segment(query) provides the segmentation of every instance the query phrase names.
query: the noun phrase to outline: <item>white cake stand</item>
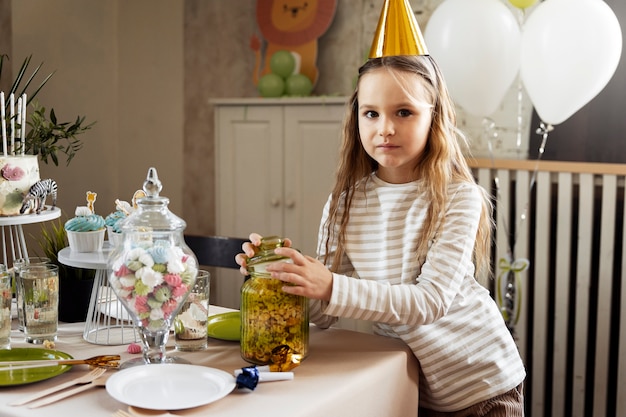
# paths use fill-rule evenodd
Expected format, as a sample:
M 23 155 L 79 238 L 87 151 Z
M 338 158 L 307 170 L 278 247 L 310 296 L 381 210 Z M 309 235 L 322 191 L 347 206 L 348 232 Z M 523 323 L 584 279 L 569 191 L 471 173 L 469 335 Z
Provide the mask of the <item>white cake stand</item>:
M 105 242 L 102 251 L 82 253 L 73 251 L 67 246 L 58 253 L 58 261 L 65 265 L 77 268 L 94 269 L 96 272 L 86 319 L 85 328 L 83 334 L 83 339 L 90 343 L 102 345 L 120 345 L 139 341 L 139 337 L 131 318 L 108 284 L 107 271 L 107 262 L 111 247 L 108 242 Z
M 46 206 L 39 214 L 32 214 L 4 217 L 0 217 L 0 224 L 2 237 L 3 253 L 2 263 L 9 269 L 9 260 L 11 261 L 10 265 L 12 266 L 15 259 L 25 258 L 29 256 L 23 230 L 23 225 L 30 224 L 40 223 L 56 219 L 61 216 L 61 210 L 57 207 Z

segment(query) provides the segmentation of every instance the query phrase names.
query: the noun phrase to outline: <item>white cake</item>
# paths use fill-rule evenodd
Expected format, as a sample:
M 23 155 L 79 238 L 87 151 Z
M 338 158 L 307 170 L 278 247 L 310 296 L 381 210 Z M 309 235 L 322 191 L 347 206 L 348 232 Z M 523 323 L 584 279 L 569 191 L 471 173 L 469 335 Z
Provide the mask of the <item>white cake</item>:
M 24 197 L 33 185 L 40 180 L 38 157 L 35 155 L 11 156 L 4 156 L 0 155 L 0 216 L 8 216 L 19 215 L 19 213 Z

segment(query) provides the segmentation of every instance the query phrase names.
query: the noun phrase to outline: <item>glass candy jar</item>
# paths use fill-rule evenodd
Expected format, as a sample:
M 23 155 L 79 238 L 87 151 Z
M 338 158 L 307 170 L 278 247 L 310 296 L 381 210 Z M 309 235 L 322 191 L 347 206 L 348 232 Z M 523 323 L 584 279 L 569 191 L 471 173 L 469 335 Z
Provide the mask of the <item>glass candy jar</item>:
M 143 189 L 147 196 L 137 201 L 138 208 L 126 219 L 122 227 L 122 243 L 116 246 L 110 254 L 108 261 L 109 284 L 132 318 L 139 330 L 143 345 L 143 359 L 126 362 L 122 367 L 143 364 L 178 362 L 187 362 L 174 357 L 166 357 L 165 346 L 167 342 L 172 322 L 193 287 L 197 274 L 198 266 L 196 257 L 185 243 L 183 233 L 186 223 L 168 210 L 169 199 L 159 195 L 162 188 L 155 168 L 150 168 Z
M 291 262 L 290 258 L 279 256 L 273 250 L 284 245 L 284 240 L 279 237 L 273 236 L 262 239 L 259 252 L 247 261 L 247 268 L 251 277 L 243 284 L 241 291 L 241 355 L 243 359 L 251 363 L 263 365 L 273 362 L 277 351 L 289 351 L 290 360 L 298 362 L 306 357 L 308 353 L 309 325 L 308 299 L 304 297 L 286 293 L 282 291 L 282 287 L 289 284 L 273 278 L 265 271 L 268 265 L 275 262 Z

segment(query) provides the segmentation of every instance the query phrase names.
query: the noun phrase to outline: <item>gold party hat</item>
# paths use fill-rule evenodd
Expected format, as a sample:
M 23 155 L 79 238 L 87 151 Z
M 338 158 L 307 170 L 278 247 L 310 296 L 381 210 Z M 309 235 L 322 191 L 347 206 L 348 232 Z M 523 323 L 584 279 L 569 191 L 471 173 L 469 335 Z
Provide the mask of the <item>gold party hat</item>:
M 428 51 L 418 24 L 416 20 L 408 0 L 385 0 L 369 55 L 369 58 L 377 58 L 386 56 L 409 55 L 428 55 Z

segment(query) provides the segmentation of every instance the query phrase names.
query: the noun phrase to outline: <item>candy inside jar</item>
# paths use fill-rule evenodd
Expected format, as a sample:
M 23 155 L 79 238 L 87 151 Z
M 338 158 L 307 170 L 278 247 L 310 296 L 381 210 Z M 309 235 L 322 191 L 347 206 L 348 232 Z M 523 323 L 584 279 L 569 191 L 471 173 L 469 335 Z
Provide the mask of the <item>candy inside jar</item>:
M 274 236 L 263 238 L 259 253 L 247 262 L 250 278 L 243 284 L 241 292 L 241 356 L 248 362 L 263 365 L 275 362 L 277 349 L 288 350 L 290 363 L 293 359 L 298 362 L 306 357 L 308 353 L 309 321 L 308 298 L 285 293 L 281 288 L 286 284 L 279 280 L 271 278 L 265 269 L 268 264 L 275 262 L 289 262 L 290 259 L 275 254 L 274 249 L 284 245 L 284 239 Z
M 159 330 L 164 326 L 166 321 L 171 321 L 173 312 L 178 310 L 193 285 L 197 271 L 195 260 L 180 247 L 172 244 L 168 239 L 158 239 L 151 236 L 152 232 L 138 231 L 134 237 L 143 237 L 137 240 L 131 239 L 131 244 L 126 246 L 129 250 L 122 251 L 112 264 L 109 280 L 118 297 L 126 302 L 135 312 L 143 327 L 151 331 Z

